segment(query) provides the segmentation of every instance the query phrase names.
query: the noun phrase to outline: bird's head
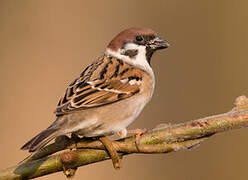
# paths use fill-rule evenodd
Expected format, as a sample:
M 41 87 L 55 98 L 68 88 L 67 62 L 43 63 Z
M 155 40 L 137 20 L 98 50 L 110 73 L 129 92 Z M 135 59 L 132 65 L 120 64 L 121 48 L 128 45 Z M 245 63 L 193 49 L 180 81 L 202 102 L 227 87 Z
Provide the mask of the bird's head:
M 143 62 L 144 60 L 150 64 L 151 58 L 154 52 L 160 49 L 163 49 L 168 47 L 169 45 L 167 41 L 161 38 L 157 35 L 157 33 L 150 29 L 146 28 L 141 28 L 133 27 L 135 28 L 130 28 L 123 31 L 118 34 L 109 44 L 106 51 L 108 55 L 109 54 L 128 61 L 133 63 L 134 64 L 138 63 L 139 64 Z

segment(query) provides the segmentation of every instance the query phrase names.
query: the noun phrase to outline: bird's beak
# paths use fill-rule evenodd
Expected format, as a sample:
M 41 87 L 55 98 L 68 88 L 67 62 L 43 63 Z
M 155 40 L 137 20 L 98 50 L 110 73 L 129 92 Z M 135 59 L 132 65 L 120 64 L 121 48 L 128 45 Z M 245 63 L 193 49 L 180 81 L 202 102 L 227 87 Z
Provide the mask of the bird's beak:
M 152 40 L 153 41 L 149 43 L 149 45 L 152 49 L 156 50 L 168 48 L 170 46 L 168 42 L 160 37 L 158 36 L 156 37 Z

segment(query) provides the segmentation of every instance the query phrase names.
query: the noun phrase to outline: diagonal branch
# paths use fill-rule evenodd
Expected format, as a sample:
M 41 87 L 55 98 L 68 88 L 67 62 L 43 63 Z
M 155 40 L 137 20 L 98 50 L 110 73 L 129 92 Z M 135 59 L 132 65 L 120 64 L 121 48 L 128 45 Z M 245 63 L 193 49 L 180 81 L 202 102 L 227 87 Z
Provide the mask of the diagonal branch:
M 161 125 L 143 134 L 140 139 L 140 144 L 138 150 L 135 144 L 135 137 L 129 137 L 115 141 L 113 144 L 121 157 L 132 153 L 166 153 L 180 150 L 189 149 L 198 145 L 203 141 L 213 135 L 220 132 L 247 127 L 248 125 L 248 98 L 241 96 L 236 99 L 235 106 L 232 110 L 226 113 L 208 117 L 180 124 L 172 125 Z M 54 143 L 49 145 L 32 155 L 22 163 L 13 167 L 0 171 L 0 180 L 7 179 L 11 180 L 14 179 L 31 179 L 64 170 L 66 175 L 72 175 L 75 171 L 77 167 L 109 159 L 108 153 L 106 153 L 105 149 L 101 142 L 97 140 L 92 140 L 82 139 L 77 142 L 77 149 L 76 150 L 61 152 L 59 154 L 51 155 L 57 152 L 66 149 L 73 149 L 75 146 L 75 141 L 65 137 L 61 137 Z

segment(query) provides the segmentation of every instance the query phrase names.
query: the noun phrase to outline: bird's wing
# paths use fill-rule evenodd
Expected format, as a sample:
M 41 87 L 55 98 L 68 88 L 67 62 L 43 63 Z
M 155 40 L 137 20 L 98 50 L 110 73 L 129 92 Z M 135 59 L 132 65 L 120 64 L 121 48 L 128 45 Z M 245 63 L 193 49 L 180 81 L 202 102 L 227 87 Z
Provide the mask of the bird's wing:
M 119 101 L 132 96 L 139 92 L 142 81 L 142 78 L 145 72 L 142 70 L 126 63 L 118 59 L 107 56 L 103 56 L 97 61 L 88 66 L 75 81 L 70 84 L 65 93 L 61 98 L 55 111 L 55 115 L 61 115 L 69 113 L 74 111 L 101 106 Z

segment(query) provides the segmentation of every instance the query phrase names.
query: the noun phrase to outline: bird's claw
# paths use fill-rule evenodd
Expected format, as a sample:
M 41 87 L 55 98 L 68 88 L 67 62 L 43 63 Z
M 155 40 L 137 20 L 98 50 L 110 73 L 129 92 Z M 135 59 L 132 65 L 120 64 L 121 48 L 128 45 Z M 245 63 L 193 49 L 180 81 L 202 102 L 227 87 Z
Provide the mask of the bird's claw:
M 143 134 L 147 132 L 147 129 L 143 128 L 145 129 L 137 129 L 129 130 L 128 133 L 131 134 L 135 134 L 135 145 L 138 151 L 140 152 L 141 151 L 139 147 L 140 143 L 140 139 Z
M 100 137 L 99 139 L 102 143 L 108 152 L 112 160 L 113 165 L 115 169 L 120 169 L 121 167 L 121 159 L 117 152 L 115 147 L 114 147 L 112 142 L 109 138 L 105 137 Z

